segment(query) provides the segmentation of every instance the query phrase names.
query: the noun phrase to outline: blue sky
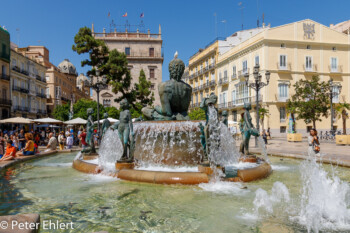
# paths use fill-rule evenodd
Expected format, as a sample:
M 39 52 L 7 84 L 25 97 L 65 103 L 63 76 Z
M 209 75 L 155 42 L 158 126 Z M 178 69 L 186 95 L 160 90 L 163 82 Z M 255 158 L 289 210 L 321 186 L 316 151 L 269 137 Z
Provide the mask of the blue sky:
M 187 65 L 190 56 L 213 40 L 218 36 L 227 36 L 241 29 L 243 12 L 243 23 L 245 29 L 256 27 L 258 15 L 261 25 L 263 12 L 265 23 L 271 23 L 272 27 L 304 19 L 309 18 L 328 26 L 332 23 L 336 23 L 350 19 L 349 11 L 350 7 L 350 0 L 294 0 L 290 1 L 282 0 L 192 0 L 178 0 L 174 1 L 162 0 L 127 1 L 111 0 L 63 0 L 57 1 L 45 0 L 2 0 L 1 4 L 0 25 L 5 27 L 10 31 L 12 41 L 22 47 L 30 45 L 45 45 L 50 51 L 50 61 L 57 66 L 63 59 L 68 58 L 76 67 L 78 72 L 86 73 L 87 67 L 82 68 L 80 64 L 83 57 L 73 52 L 71 48 L 74 41 L 74 36 L 82 26 L 90 26 L 94 22 L 96 31 L 101 31 L 105 27 L 108 32 L 111 18 L 118 24 L 125 24 L 126 19 L 131 24 L 140 24 L 140 13 L 144 13 L 143 19 L 146 29 L 150 29 L 152 33 L 157 33 L 159 23 L 162 27 L 163 48 L 165 57 L 163 69 L 163 80 L 168 80 L 168 72 L 167 67 L 176 50 Z M 125 12 L 129 13 L 127 18 L 121 17 Z M 216 12 L 217 33 L 215 29 L 215 14 Z M 238 2 L 242 2 L 241 7 Z M 111 15 L 108 19 L 109 11 Z

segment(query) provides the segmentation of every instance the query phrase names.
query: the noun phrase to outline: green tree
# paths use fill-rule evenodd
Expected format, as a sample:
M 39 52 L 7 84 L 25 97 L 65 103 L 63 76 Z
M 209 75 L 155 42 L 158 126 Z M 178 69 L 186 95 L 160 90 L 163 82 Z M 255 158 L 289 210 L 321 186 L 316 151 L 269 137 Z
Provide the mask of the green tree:
M 80 55 L 81 54 L 88 54 L 90 58 L 82 60 L 81 64 L 83 67 L 87 65 L 93 68 L 87 72 L 87 75 L 95 75 L 95 68 L 99 69 L 102 75 L 108 74 L 109 70 L 105 66 L 109 59 L 109 49 L 102 40 L 95 39 L 92 34 L 91 29 L 87 27 L 82 27 L 76 35 L 75 34 L 74 40 L 75 44 L 72 46 L 72 50 L 76 52 Z
M 267 117 L 269 117 L 269 110 L 265 108 L 261 107 L 260 109 L 259 107 L 259 116 L 262 128 L 263 131 L 264 129 L 264 119 Z
M 339 119 L 342 118 L 343 124 L 343 134 L 346 135 L 346 121 L 349 117 L 349 113 L 348 115 L 347 111 L 350 110 L 350 104 L 349 104 L 345 102 L 343 103 L 339 103 L 336 107 L 336 109 L 335 107 L 337 114 L 338 112 L 338 117 Z
M 296 92 L 288 103 L 289 108 L 294 108 L 297 115 L 297 119 L 303 119 L 306 124 L 313 122 L 313 127 L 316 128 L 316 121 L 321 121 L 321 117 L 328 117 L 328 111 L 330 108 L 330 99 L 329 101 L 330 86 L 328 82 L 320 81 L 319 76 L 313 76 L 311 80 L 300 80 L 296 82 L 293 86 Z
M 152 106 L 154 101 L 154 93 L 150 90 L 151 86 L 151 82 L 147 80 L 143 69 L 141 69 L 138 81 L 139 82 L 134 84 L 134 88 L 136 100 L 137 103 L 140 103 L 135 106 L 136 108 L 135 110 L 141 113 L 141 109 L 144 107 L 148 106 Z
M 119 119 L 119 116 L 120 112 L 117 108 L 113 107 L 105 107 L 105 112 L 109 113 L 108 114 L 108 117 L 116 119 Z
M 206 118 L 205 111 L 202 109 L 198 107 L 195 108 L 188 113 L 190 114 L 188 114 L 190 118 L 190 120 L 206 120 Z
M 57 104 L 53 112 L 53 117 L 58 120 L 65 121 L 67 121 L 69 119 L 69 115 L 70 103 L 66 103 L 68 104 L 58 105 Z
M 94 112 L 92 115 L 94 120 L 97 120 L 97 102 L 92 100 L 86 99 L 80 99 L 73 105 L 74 117 L 72 118 L 76 118 L 79 117 L 85 119 L 87 119 L 88 115 L 87 114 L 87 109 L 89 108 L 93 108 Z M 103 115 L 105 112 L 104 106 L 100 104 L 99 106 L 100 114 L 100 119 L 103 119 Z

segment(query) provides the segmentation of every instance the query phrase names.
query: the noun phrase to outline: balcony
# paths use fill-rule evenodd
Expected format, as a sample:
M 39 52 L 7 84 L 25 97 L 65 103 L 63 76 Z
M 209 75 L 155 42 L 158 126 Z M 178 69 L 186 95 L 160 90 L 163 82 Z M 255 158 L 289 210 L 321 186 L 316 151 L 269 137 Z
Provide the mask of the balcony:
M 249 96 L 251 97 L 246 97 L 233 100 L 226 103 L 219 104 L 218 107 L 220 109 L 228 109 L 237 107 L 242 106 L 247 102 L 253 104 L 257 103 L 256 102 L 256 97 L 254 96 Z M 259 99 L 258 97 L 259 102 L 262 102 L 263 95 L 259 95 Z
M 213 69 L 215 66 L 215 64 L 213 63 L 209 65 L 209 70 Z
M 216 83 L 215 80 L 213 80 L 209 82 L 209 85 L 210 87 L 215 86 Z
M 219 79 L 219 85 L 224 85 L 229 83 L 229 81 L 227 77 L 223 77 L 225 78 Z
M 23 69 L 19 72 L 27 76 L 29 75 L 29 72 Z
M 329 72 L 333 74 L 338 74 L 343 72 L 342 66 L 341 65 L 335 66 L 331 66 L 330 64 L 329 68 Z
M 314 64 L 310 66 L 303 65 L 304 69 L 304 72 L 310 73 L 314 73 L 317 72 L 317 66 L 318 65 Z
M 41 93 L 36 93 L 36 96 L 42 98 L 46 98 L 46 95 Z
M 9 99 L 0 98 L 0 105 L 12 106 L 10 105 L 12 105 L 12 101 Z
M 16 66 L 14 66 L 13 65 L 12 70 L 19 72 L 20 72 L 20 68 Z
M 238 71 L 238 77 L 241 78 L 243 77 L 243 79 L 245 74 L 249 74 L 249 69 L 244 69 L 246 70 L 242 70 Z
M 12 86 L 12 90 L 20 92 L 21 91 L 21 87 L 17 86 Z
M 277 63 L 277 67 L 278 71 L 285 72 L 291 72 L 292 68 L 291 67 L 291 63 L 289 63 L 282 65 L 279 63 Z
M 40 77 L 42 76 L 36 75 L 36 80 L 46 83 L 46 82 L 45 78 Z
M 126 58 L 141 59 L 163 59 L 163 57 L 161 53 L 155 53 L 151 54 L 148 52 L 130 52 L 132 53 L 125 55 L 128 57 Z
M 237 79 L 237 74 L 235 73 L 231 75 L 231 80 L 233 80 Z
M 17 106 L 12 107 L 14 108 L 14 112 L 15 111 L 30 112 L 29 111 L 28 107 L 20 106 L 17 105 Z
M 289 101 L 289 97 L 285 97 L 279 96 L 277 98 L 278 102 L 284 102 L 284 103 Z
M 27 88 L 23 87 L 21 87 L 20 90 L 20 92 L 27 94 L 29 93 L 29 90 Z
M 10 76 L 5 74 L 1 74 L 0 76 L 0 80 L 1 79 L 5 80 L 10 81 Z

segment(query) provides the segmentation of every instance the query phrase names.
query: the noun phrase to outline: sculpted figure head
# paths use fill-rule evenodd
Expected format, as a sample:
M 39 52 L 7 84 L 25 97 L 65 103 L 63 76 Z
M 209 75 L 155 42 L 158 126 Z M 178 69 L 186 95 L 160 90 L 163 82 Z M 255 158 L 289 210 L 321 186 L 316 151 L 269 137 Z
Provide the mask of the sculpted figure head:
M 183 61 L 182 60 L 177 58 L 177 51 L 176 53 L 173 60 L 169 63 L 169 68 L 170 79 L 173 79 L 177 81 L 180 81 L 185 69 L 185 65 Z
M 215 105 L 217 102 L 217 95 L 216 97 L 215 93 L 212 92 L 206 101 L 206 105 L 209 105 L 207 106 L 211 105 Z
M 249 110 L 247 111 L 251 110 L 251 103 L 244 103 L 244 109 Z
M 88 108 L 87 111 L 88 116 L 91 116 L 89 115 L 93 114 L 94 110 L 93 112 L 93 108 Z
M 128 109 L 129 109 L 129 104 L 127 99 L 125 98 L 120 102 L 120 106 L 123 110 Z
M 104 118 L 107 119 L 108 117 L 108 113 L 106 113 L 108 112 L 104 113 Z

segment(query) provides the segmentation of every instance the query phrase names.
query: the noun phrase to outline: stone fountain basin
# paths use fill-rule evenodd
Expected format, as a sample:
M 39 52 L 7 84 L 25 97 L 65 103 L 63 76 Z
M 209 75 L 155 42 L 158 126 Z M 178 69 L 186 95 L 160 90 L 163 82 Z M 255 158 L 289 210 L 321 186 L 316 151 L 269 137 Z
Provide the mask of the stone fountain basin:
M 207 167 L 205 171 L 200 165 L 198 168 L 199 172 L 172 172 L 160 171 L 138 170 L 126 168 L 122 168 L 118 171 L 114 173 L 108 174 L 111 176 L 118 177 L 119 179 L 136 182 L 141 182 L 159 184 L 173 184 L 196 185 L 202 183 L 208 183 L 210 179 L 212 173 Z M 265 178 L 271 174 L 272 170 L 270 164 L 264 162 L 255 167 L 251 168 L 246 168 L 238 169 L 237 173 L 237 177 L 231 178 L 225 178 L 224 181 L 237 182 L 250 182 L 261 179 Z M 81 172 L 95 174 L 101 173 L 101 171 L 98 167 L 98 165 L 92 163 L 87 160 L 78 159 L 73 161 L 73 168 Z

